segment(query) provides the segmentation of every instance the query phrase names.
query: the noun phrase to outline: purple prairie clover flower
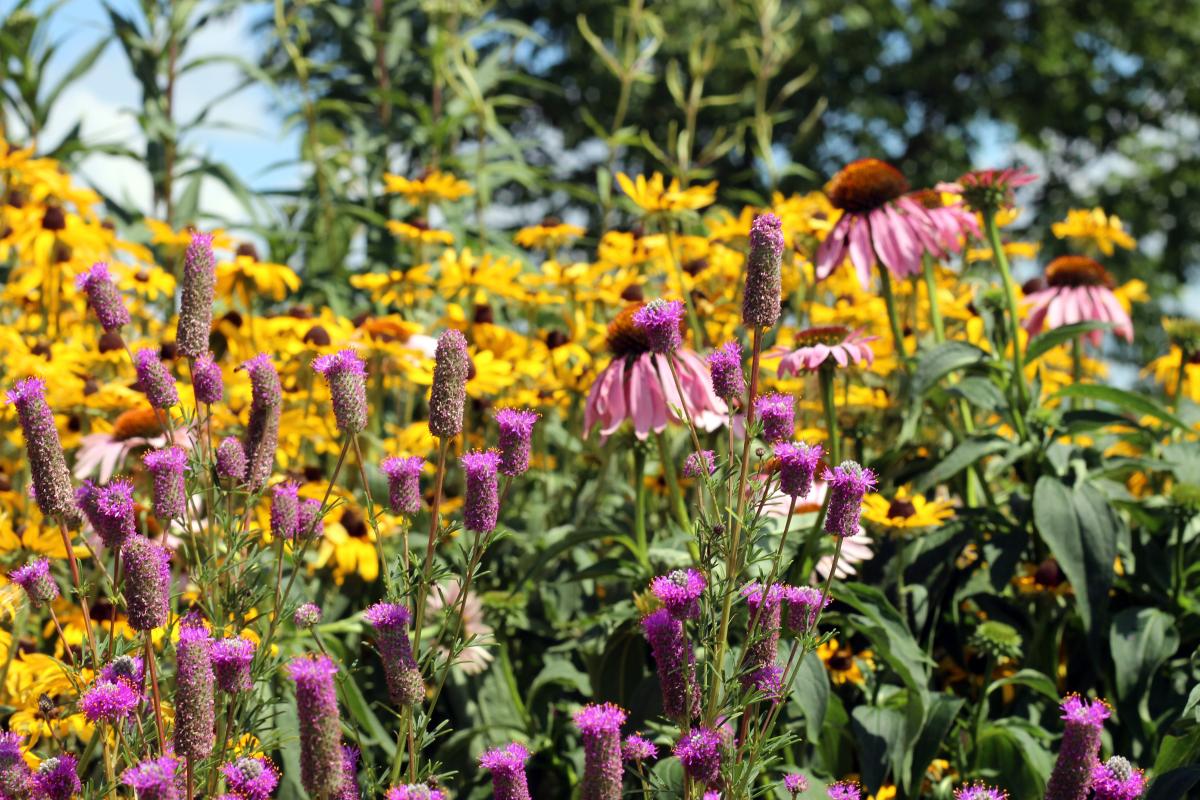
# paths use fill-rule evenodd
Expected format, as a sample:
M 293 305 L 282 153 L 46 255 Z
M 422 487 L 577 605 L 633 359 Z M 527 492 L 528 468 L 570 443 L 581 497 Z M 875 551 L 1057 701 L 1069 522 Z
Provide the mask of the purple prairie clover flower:
M 703 785 L 709 786 L 718 783 L 721 764 L 721 753 L 724 743 L 721 734 L 709 727 L 696 727 L 681 737 L 674 746 L 673 753 L 680 761 L 686 775 Z
M 805 498 L 810 493 L 817 467 L 824 450 L 821 445 L 810 446 L 804 443 L 781 442 L 774 445 L 774 454 L 779 460 L 780 492 L 793 498 Z
M 122 783 L 133 788 L 138 800 L 179 800 L 181 794 L 180 787 L 180 761 L 174 755 L 168 754 L 155 759 L 147 759 L 125 770 L 121 775 Z
M 328 385 L 337 426 L 343 434 L 352 435 L 360 432 L 366 428 L 368 416 L 368 407 L 366 395 L 366 366 L 355 350 L 347 348 L 335 353 L 318 356 L 312 363 L 313 369 L 324 376 Z
M 742 367 L 742 349 L 740 343 L 735 340 L 731 340 L 715 350 L 706 358 L 710 370 L 713 393 L 727 403 L 736 397 L 740 397 L 745 390 L 745 383 Z
M 390 700 L 398 706 L 415 705 L 424 698 L 425 690 L 423 678 L 413 655 L 408 630 L 411 617 L 409 610 L 404 606 L 392 603 L 377 603 L 364 612 L 364 619 L 376 630 L 376 638 L 384 669 Z
M 782 222 L 774 213 L 767 213 L 756 216 L 751 225 L 750 236 L 750 252 L 747 260 L 742 310 L 743 324 L 749 328 L 769 328 L 775 325 L 780 318 L 782 293 L 781 274 L 781 264 L 785 241 L 782 231 Z
M 144 685 L 145 671 L 145 665 L 142 657 L 129 655 L 122 655 L 116 657 L 101 669 L 98 682 L 125 683 L 136 690 L 140 691 Z
M 523 745 L 514 742 L 504 746 L 485 751 L 479 758 L 479 766 L 491 773 L 494 800 L 532 800 L 528 786 L 525 765 L 530 753 Z
M 112 724 L 122 723 L 128 719 L 141 700 L 140 694 L 130 685 L 124 681 L 96 683 L 81 696 L 79 706 L 88 721 L 94 723 L 102 721 Z
M 176 337 L 178 353 L 193 358 L 199 357 L 209 349 L 216 278 L 216 269 L 212 246 L 212 235 L 196 231 L 186 251 L 182 275 L 182 287 Z
M 306 540 L 316 540 L 324 535 L 324 518 L 321 501 L 314 498 L 301 498 L 297 518 L 297 535 Z
M 772 393 L 755 398 L 754 407 L 755 415 L 761 421 L 763 428 L 763 437 L 769 443 L 776 443 L 791 439 L 795 431 L 794 412 L 794 400 L 792 396 L 776 393 Z
M 651 583 L 651 590 L 671 615 L 677 619 L 682 620 L 699 618 L 700 612 L 699 600 L 706 586 L 706 580 L 700 571 L 689 569 L 676 569 L 665 575 L 654 578 Z
M 1101 700 L 1089 702 L 1076 695 L 1069 695 L 1060 706 L 1065 725 L 1058 755 L 1047 784 L 1046 800 L 1086 800 L 1092 779 L 1092 770 L 1097 760 L 1104 722 L 1110 715 L 1109 707 Z
M 268 354 L 262 353 L 243 363 L 250 376 L 252 397 L 249 419 L 245 435 L 244 450 L 247 462 L 246 481 L 252 491 L 259 491 L 264 488 L 274 469 L 277 448 L 282 398 L 282 387 L 276 369 Z
M 84 499 L 85 513 L 90 519 L 97 534 L 108 548 L 113 549 L 120 548 L 131 537 L 136 534 L 136 524 L 134 494 L 134 488 L 132 482 L 126 479 L 118 478 L 103 486 L 96 489 Z
M 243 800 L 267 800 L 278 785 L 280 776 L 277 768 L 270 759 L 262 756 L 242 757 L 221 766 L 221 771 L 225 778 L 230 792 Z
M 217 448 L 215 456 L 216 471 L 219 478 L 236 483 L 246 480 L 247 462 L 245 450 L 240 440 L 233 436 L 229 436 L 224 439 Z
M 143 458 L 143 462 L 153 477 L 153 510 L 156 518 L 162 521 L 181 518 L 185 515 L 186 493 L 185 473 L 188 461 L 187 454 L 181 447 L 174 446 L 147 452 Z
M 685 637 L 683 624 L 665 609 L 660 609 L 642 619 L 642 626 L 655 662 L 661 688 L 664 713 L 673 720 L 684 720 L 689 710 L 693 719 L 699 714 L 700 689 L 695 672 L 695 656 Z
M 789 773 L 784 776 L 783 782 L 785 790 L 795 799 L 798 795 L 808 790 L 809 786 L 807 778 L 799 773 Z
M 447 329 L 438 339 L 435 351 L 435 363 L 429 401 L 428 426 L 431 434 L 441 439 L 451 438 L 460 433 L 462 429 L 467 383 L 470 370 L 470 359 L 466 340 L 462 333 L 455 329 Z
M 396 514 L 413 515 L 419 512 L 421 507 L 420 474 L 426 462 L 424 458 L 417 456 L 402 457 L 392 456 L 384 459 L 380 466 L 381 470 L 388 479 L 389 501 L 392 512 Z
M 389 788 L 385 794 L 385 800 L 449 800 L 449 796 L 442 790 L 422 784 L 406 784 Z
M 683 301 L 657 299 L 645 304 L 634 313 L 632 322 L 645 336 L 651 352 L 665 355 L 673 353 L 683 345 L 681 328 L 685 313 Z
M 785 587 L 774 583 L 765 592 L 761 584 L 753 583 L 742 589 L 749 611 L 746 663 L 747 672 L 742 677 L 743 686 L 754 688 L 766 694 L 771 700 L 778 700 L 781 692 L 782 669 L 777 666 L 778 647 L 781 625 L 781 608 Z
M 856 462 L 848 460 L 831 469 L 826 468 L 821 477 L 827 482 L 830 494 L 824 529 L 827 533 L 843 537 L 853 536 L 857 534 L 861 512 L 862 501 L 866 493 L 876 486 L 876 475 L 871 469 L 863 467 Z
M 505 408 L 496 411 L 495 418 L 499 430 L 498 441 L 500 456 L 499 471 L 508 476 L 516 477 L 526 472 L 529 466 L 533 428 L 539 417 L 536 411 Z
M 715 473 L 717 468 L 716 456 L 713 450 L 703 450 L 690 453 L 685 460 L 683 471 L 684 477 L 694 479 Z
M 299 509 L 298 484 L 293 481 L 287 481 L 273 487 L 270 511 L 270 526 L 272 537 L 281 540 L 290 541 L 296 537 L 298 527 Z
M 254 642 L 244 637 L 239 636 L 220 639 L 213 644 L 211 655 L 217 686 L 221 691 L 232 694 L 252 689 L 253 685 L 250 671 L 256 647 Z
M 1092 771 L 1092 788 L 1094 800 L 1138 800 L 1146 789 L 1143 771 L 1137 768 L 1126 759 L 1120 756 L 1114 756 L 1104 762 L 1095 764 Z
M 43 605 L 57 599 L 60 595 L 60 589 L 50 573 L 49 562 L 45 557 L 31 561 L 10 573 L 9 578 L 24 590 L 34 608 L 39 608 Z
M 627 711 L 611 703 L 585 705 L 573 715 L 574 721 L 582 736 L 585 756 L 583 777 L 581 783 L 581 800 L 619 800 L 622 794 L 622 764 L 620 730 L 627 718 Z
M 360 753 L 359 748 L 349 745 L 343 745 L 341 767 L 343 779 L 341 789 L 333 796 L 333 800 L 360 800 L 361 796 L 358 780 L 357 770 Z
M 122 549 L 125 579 L 124 588 L 127 607 L 127 621 L 133 629 L 145 632 L 165 625 L 169 616 L 171 575 L 170 568 L 170 553 L 160 545 L 136 534 L 128 539 Z
M 788 586 L 783 588 L 782 593 L 783 602 L 786 608 L 786 624 L 789 630 L 796 633 L 805 633 L 810 632 L 815 624 L 819 612 L 832 603 L 832 597 L 824 596 L 822 591 L 814 587 L 796 587 Z
M 144 394 L 152 407 L 158 409 L 167 409 L 180 403 L 174 378 L 161 361 L 159 351 L 152 348 L 143 348 L 136 353 L 134 360 L 137 377 L 137 386 Z
M 211 754 L 215 741 L 215 679 L 212 655 L 212 639 L 207 629 L 198 625 L 184 625 L 180 629 L 176 651 L 177 655 L 176 689 L 174 697 L 175 717 L 174 743 L 176 752 L 190 759 L 200 760 Z
M 33 777 L 37 795 L 46 800 L 69 800 L 81 792 L 82 786 L 77 773 L 78 765 L 76 757 L 68 752 L 49 757 L 42 761 Z
M 629 761 L 640 762 L 655 758 L 657 754 L 657 748 L 651 741 L 636 733 L 626 737 L 622 746 L 622 752 L 625 759 Z
M 722 800 L 721 793 L 717 790 L 706 790 L 703 795 L 702 800 Z
M 853 781 L 841 781 L 829 785 L 827 788 L 827 794 L 830 800 L 861 800 L 862 796 L 862 790 L 859 784 Z
M 25 761 L 21 748 L 24 738 L 15 732 L 2 732 L 0 736 L 0 795 L 15 800 L 23 800 L 31 796 L 35 787 L 34 776 Z
M 320 608 L 316 605 L 312 603 L 305 603 L 297 608 L 293 616 L 293 621 L 296 626 L 305 629 L 309 629 L 319 624 L 322 620 L 323 614 Z
M 17 382 L 7 394 L 8 403 L 15 406 L 24 437 L 33 485 L 33 495 L 42 514 L 48 517 L 76 518 L 71 481 L 54 416 L 45 398 L 45 383 L 40 379 L 31 377 Z
M 479 533 L 491 533 L 497 525 L 499 509 L 498 484 L 497 473 L 501 457 L 494 450 L 468 452 L 461 456 L 460 461 L 465 474 L 464 527 L 468 530 Z
M 332 798 L 340 792 L 344 784 L 340 713 L 337 704 L 334 677 L 338 669 L 327 656 L 299 657 L 288 664 L 289 675 L 296 683 L 297 712 L 299 721 L 301 781 L 306 791 L 313 797 Z
M 954 800 L 1008 800 L 1009 794 L 1004 790 L 987 786 L 981 783 L 978 783 L 961 787 L 954 792 Z
M 86 295 L 88 306 L 95 315 L 103 330 L 107 333 L 115 331 L 130 323 L 130 315 L 124 303 L 119 290 L 112 278 L 106 262 L 97 262 L 87 271 L 76 277 L 76 287 Z
M 224 398 L 224 387 L 222 371 L 220 365 L 216 363 L 210 352 L 206 352 L 196 358 L 191 368 L 193 391 L 197 403 L 209 405 L 218 403 Z

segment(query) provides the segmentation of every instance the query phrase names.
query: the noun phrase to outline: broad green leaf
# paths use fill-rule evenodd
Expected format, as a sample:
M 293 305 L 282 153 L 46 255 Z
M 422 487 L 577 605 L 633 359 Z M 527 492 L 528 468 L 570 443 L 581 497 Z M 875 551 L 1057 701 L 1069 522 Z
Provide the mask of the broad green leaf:
M 924 491 L 953 477 L 984 457 L 1007 450 L 1012 445 L 1009 440 L 993 435 L 984 435 L 963 440 L 929 471 L 917 481 L 917 486 L 920 491 Z
M 1185 765 L 1195 763 L 1200 757 L 1200 726 L 1194 726 L 1191 730 L 1179 735 L 1168 735 L 1162 738 L 1155 760 L 1153 771 L 1157 774 L 1164 774 Z
M 1152 416 L 1165 423 L 1184 430 L 1190 429 L 1188 424 L 1164 408 L 1146 394 L 1130 392 L 1113 386 L 1098 384 L 1072 384 L 1061 389 L 1054 394 L 1051 399 L 1069 399 L 1073 398 L 1088 399 L 1114 405 L 1138 416 Z
M 956 717 L 966 700 L 947 694 L 935 694 L 931 696 L 927 718 L 913 747 L 906 749 L 904 769 L 901 774 L 905 788 L 911 793 L 912 787 L 919 787 L 924 777 L 926 769 L 938 755 Z
M 918 397 L 923 395 L 943 377 L 951 372 L 980 363 L 989 356 L 986 352 L 973 345 L 958 341 L 951 341 L 938 345 L 919 358 L 913 379 L 913 396 Z
M 1184 798 L 1191 797 L 1190 790 L 1200 783 L 1200 766 L 1193 765 L 1179 768 L 1161 775 L 1154 780 L 1144 800 L 1180 800 Z
M 850 623 L 872 641 L 877 653 L 901 678 L 912 692 L 911 702 L 919 703 L 924 708 L 931 661 L 902 620 L 898 611 L 889 603 L 880 590 L 858 583 L 844 584 L 839 592 L 839 599 L 859 612 L 849 617 Z
M 1146 692 L 1155 673 L 1162 664 L 1175 653 L 1179 646 L 1180 638 L 1171 615 L 1157 608 L 1127 608 L 1114 616 L 1110 633 L 1110 643 L 1115 670 L 1118 699 L 1124 702 L 1135 700 Z
M 979 765 L 983 770 L 996 774 L 995 783 L 1008 790 L 1013 798 L 1041 798 L 1045 789 L 1045 783 L 1053 762 L 1053 756 L 1025 730 L 1015 725 L 1001 724 L 992 724 L 984 727 L 978 743 Z
M 1025 356 L 1026 364 L 1031 364 L 1051 350 L 1074 339 L 1079 336 L 1098 330 L 1107 330 L 1112 328 L 1112 323 L 1092 321 L 1071 324 L 1052 329 L 1033 338 L 1028 344 Z
M 862 779 L 869 792 L 874 793 L 878 791 L 889 773 L 895 771 L 903 755 L 905 739 L 905 714 L 892 709 L 861 705 L 852 710 L 851 724 L 858 747 L 862 771 Z
M 803 659 L 798 668 L 791 696 L 792 712 L 804 718 L 807 737 L 810 742 L 817 742 L 825 719 L 830 697 L 830 687 L 828 673 L 821 661 L 814 653 Z
M 962 397 L 973 406 L 980 409 L 990 411 L 1004 406 L 1006 401 L 1002 392 L 990 379 L 980 376 L 968 376 L 946 390 L 949 395 Z
M 1012 675 L 995 681 L 990 684 L 987 690 L 989 694 L 1006 686 L 1015 685 L 1023 686 L 1032 689 L 1047 698 L 1056 703 L 1060 700 L 1055 682 L 1050 678 L 1042 673 L 1032 669 L 1022 669 Z

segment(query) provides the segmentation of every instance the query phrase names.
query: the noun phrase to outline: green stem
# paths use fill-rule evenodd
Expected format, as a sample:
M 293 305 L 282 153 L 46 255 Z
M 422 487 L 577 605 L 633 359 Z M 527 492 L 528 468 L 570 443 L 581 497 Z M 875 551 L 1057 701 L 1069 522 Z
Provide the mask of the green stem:
M 1186 370 L 1189 360 L 1189 354 L 1186 349 L 1181 348 L 1181 355 L 1177 374 L 1177 378 L 1171 400 L 1171 409 L 1173 413 L 1177 413 L 1183 391 L 1183 387 L 1186 377 Z
M 645 483 L 646 454 L 640 445 L 635 445 L 633 452 L 633 470 L 632 477 L 634 484 L 635 498 L 634 521 L 636 543 L 638 550 L 637 556 L 642 565 L 649 569 L 648 544 L 646 521 L 646 515 L 647 497 Z
M 664 225 L 666 233 L 669 255 L 674 274 L 677 281 L 686 306 L 689 323 L 693 334 L 694 346 L 698 350 L 706 346 L 706 337 L 695 308 L 691 294 L 687 289 L 684 279 L 684 274 L 675 252 L 675 241 L 672 222 L 668 218 Z
M 827 439 L 830 463 L 836 465 L 841 463 L 841 442 L 836 407 L 835 383 L 834 367 L 827 361 L 819 367 L 818 374 L 827 431 Z
M 930 308 L 930 318 L 936 344 L 942 344 L 945 340 L 944 324 L 938 300 L 934 265 L 931 257 L 927 253 L 923 258 L 923 272 Z
M 973 721 L 972 758 L 972 765 L 976 770 L 979 765 L 979 758 L 980 754 L 979 743 L 984 723 L 987 717 L 988 703 L 988 691 L 992 682 L 992 677 L 996 665 L 994 656 L 988 654 L 985 665 L 985 670 Z
M 910 366 L 905 348 L 903 331 L 899 319 L 897 306 L 890 275 L 886 267 L 881 267 L 879 271 L 881 282 L 881 292 L 886 305 L 889 322 L 894 341 L 895 350 L 905 370 L 909 370 Z
M 1078 385 L 1083 383 L 1083 336 L 1077 336 L 1072 341 L 1072 383 Z M 1079 404 L 1079 398 L 1071 398 L 1071 409 L 1073 410 L 1077 408 Z
M 665 434 L 660 432 L 656 436 L 664 477 L 671 495 L 676 516 L 679 523 L 685 531 L 690 531 L 691 523 L 673 461 L 670 454 Z
M 1024 360 L 1019 333 L 1019 316 L 1015 285 L 993 212 L 986 212 L 984 216 L 985 232 L 995 263 L 1000 271 L 1004 287 L 1008 316 L 1008 334 L 1013 355 L 1014 383 L 1017 389 L 1017 397 L 1019 408 L 1014 415 L 1022 420 L 1019 427 L 1023 428 L 1023 410 L 1029 402 L 1029 395 L 1025 380 Z

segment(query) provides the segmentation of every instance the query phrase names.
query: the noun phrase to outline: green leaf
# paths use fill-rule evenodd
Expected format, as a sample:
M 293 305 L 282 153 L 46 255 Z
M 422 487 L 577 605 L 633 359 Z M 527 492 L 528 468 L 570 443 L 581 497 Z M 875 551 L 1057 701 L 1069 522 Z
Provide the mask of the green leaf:
M 918 397 L 923 395 L 943 377 L 951 372 L 981 363 L 989 354 L 973 345 L 957 341 L 950 341 L 939 345 L 930 350 L 920 358 L 913 379 L 913 396 Z
M 1111 386 L 1096 384 L 1072 384 L 1061 389 L 1052 396 L 1051 400 L 1076 398 L 1087 399 L 1112 404 L 1134 414 L 1141 416 L 1152 416 L 1167 424 L 1185 430 L 1189 429 L 1188 424 L 1164 408 L 1145 394 L 1134 393 Z
M 1145 800 L 1178 800 L 1189 796 L 1189 791 L 1198 784 L 1200 784 L 1200 766 L 1185 766 L 1160 775 L 1151 785 Z
M 947 394 L 962 397 L 974 407 L 984 410 L 992 411 L 1005 405 L 1006 401 L 1002 392 L 990 379 L 980 376 L 970 376 L 947 388 Z
M 871 794 L 877 792 L 890 772 L 895 770 L 903 754 L 905 742 L 905 715 L 893 709 L 868 706 L 858 706 L 852 712 L 851 725 L 858 746 L 863 782 Z
M 529 687 L 525 705 L 531 705 L 538 694 L 541 690 L 550 686 L 566 687 L 584 696 L 589 696 L 593 693 L 589 676 L 577 668 L 567 658 L 556 658 L 547 662 Z
M 912 692 L 911 702 L 919 703 L 923 709 L 926 696 L 929 671 L 932 662 L 910 632 L 897 611 L 887 600 L 881 591 L 873 587 L 855 583 L 843 585 L 838 598 L 861 613 L 848 617 L 851 624 L 870 639 L 878 655 L 897 673 Z
M 1012 675 L 995 681 L 990 684 L 987 691 L 989 694 L 1006 686 L 1015 685 L 1023 686 L 1032 689 L 1047 698 L 1057 703 L 1060 699 L 1055 682 L 1049 677 L 1033 669 L 1022 669 Z
M 811 742 L 818 742 L 824 724 L 830 699 L 830 687 L 828 673 L 820 659 L 814 655 L 803 659 L 797 671 L 790 702 L 793 713 L 804 718 L 807 738 Z
M 1189 731 L 1180 735 L 1169 735 L 1165 736 L 1159 746 L 1153 769 L 1155 774 L 1163 774 L 1182 766 L 1193 763 L 1200 757 L 1200 727 L 1194 727 Z
M 1117 698 L 1125 702 L 1136 700 L 1147 692 L 1152 678 L 1161 665 L 1177 651 L 1181 640 L 1171 615 L 1157 608 L 1127 608 L 1114 616 L 1110 633 L 1111 650 L 1116 674 Z
M 933 694 L 930 699 L 930 705 L 927 718 L 913 747 L 906 748 L 905 767 L 901 774 L 906 792 L 911 796 L 913 787 L 920 787 L 927 768 L 938 755 L 955 719 L 965 702 L 964 699 L 945 694 Z
M 999 723 L 986 726 L 981 732 L 978 744 L 979 762 L 982 771 L 995 773 L 998 784 L 1016 798 L 1037 798 L 1043 796 L 1046 779 L 1052 766 L 1053 758 L 1049 752 L 1037 742 L 1030 733 L 1019 726 Z
M 953 477 L 979 460 L 984 457 L 1007 450 L 1012 445 L 1008 440 L 991 434 L 965 439 L 934 467 L 917 481 L 918 491 L 924 491 Z
M 1090 321 L 1072 324 L 1052 329 L 1033 338 L 1028 344 L 1025 356 L 1026 364 L 1031 364 L 1051 350 L 1082 335 L 1099 330 L 1109 330 L 1113 327 L 1111 323 Z

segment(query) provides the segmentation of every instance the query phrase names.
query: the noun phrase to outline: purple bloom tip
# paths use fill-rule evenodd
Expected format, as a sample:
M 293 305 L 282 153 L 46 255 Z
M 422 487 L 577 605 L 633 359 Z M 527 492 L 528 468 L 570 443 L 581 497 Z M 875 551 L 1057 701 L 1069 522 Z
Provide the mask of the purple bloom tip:
M 606 733 L 618 733 L 622 724 L 626 721 L 628 715 L 625 710 L 611 703 L 588 704 L 574 713 L 573 718 L 576 725 L 585 736 Z
M 411 614 L 405 606 L 394 603 L 380 602 L 368 608 L 363 615 L 364 619 L 376 629 L 406 629 L 411 620 Z

